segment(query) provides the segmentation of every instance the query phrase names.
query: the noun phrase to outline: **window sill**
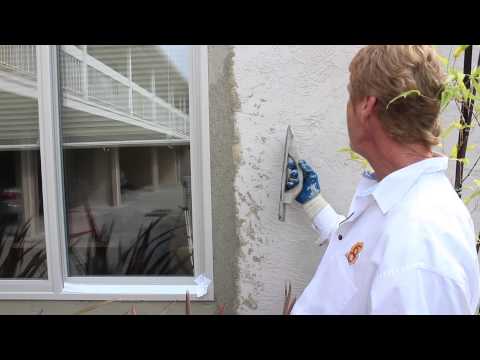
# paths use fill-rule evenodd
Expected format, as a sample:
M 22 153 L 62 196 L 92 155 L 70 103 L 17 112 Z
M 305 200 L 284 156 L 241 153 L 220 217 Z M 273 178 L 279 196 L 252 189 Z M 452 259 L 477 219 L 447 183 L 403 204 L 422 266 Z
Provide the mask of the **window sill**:
M 188 291 L 191 296 L 192 301 L 214 301 L 213 287 L 207 283 L 191 278 L 186 278 L 183 284 L 122 284 L 102 283 L 96 279 L 85 283 L 81 278 L 65 282 L 62 291 L 57 293 L 52 291 L 22 291 L 18 289 L 0 292 L 0 300 L 89 300 L 140 301 L 144 300 L 155 301 L 185 301 L 186 292 Z

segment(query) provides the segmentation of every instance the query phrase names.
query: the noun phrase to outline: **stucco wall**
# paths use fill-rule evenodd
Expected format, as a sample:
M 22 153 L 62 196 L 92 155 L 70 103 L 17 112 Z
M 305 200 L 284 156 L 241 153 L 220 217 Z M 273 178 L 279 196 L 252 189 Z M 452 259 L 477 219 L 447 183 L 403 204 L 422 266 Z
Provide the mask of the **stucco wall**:
M 288 208 L 285 223 L 278 222 L 278 207 L 283 143 L 287 126 L 291 125 L 295 134 L 295 141 L 299 154 L 318 170 L 326 198 L 338 211 L 346 211 L 359 176 L 358 167 L 344 160 L 345 156 L 338 153 L 337 149 L 349 145 L 345 123 L 345 105 L 347 100 L 348 64 L 359 46 L 235 46 L 234 72 L 240 106 L 235 115 L 235 124 L 239 137 L 238 156 L 240 160 L 235 181 L 235 196 L 238 221 L 238 235 L 241 246 L 239 260 L 239 303 L 238 312 L 242 314 L 279 314 L 282 308 L 284 283 L 290 280 L 295 294 L 300 293 L 312 276 L 325 248 L 315 246 L 316 236 L 300 209 Z

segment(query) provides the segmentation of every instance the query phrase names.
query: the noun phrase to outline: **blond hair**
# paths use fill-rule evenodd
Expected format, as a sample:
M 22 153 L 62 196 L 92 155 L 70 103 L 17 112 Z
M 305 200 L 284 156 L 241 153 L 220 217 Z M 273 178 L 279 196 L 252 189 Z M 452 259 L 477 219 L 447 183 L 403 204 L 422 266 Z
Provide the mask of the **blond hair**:
M 376 109 L 384 129 L 397 141 L 403 143 L 421 143 L 429 147 L 438 144 L 441 130 L 438 117 L 440 109 L 440 98 L 445 77 L 437 54 L 433 46 L 421 45 L 370 45 L 360 50 L 350 64 L 350 95 L 353 103 L 366 96 L 374 96 L 378 99 Z M 416 90 L 420 92 L 420 96 L 411 95 L 397 100 L 391 103 L 392 99 L 409 90 Z

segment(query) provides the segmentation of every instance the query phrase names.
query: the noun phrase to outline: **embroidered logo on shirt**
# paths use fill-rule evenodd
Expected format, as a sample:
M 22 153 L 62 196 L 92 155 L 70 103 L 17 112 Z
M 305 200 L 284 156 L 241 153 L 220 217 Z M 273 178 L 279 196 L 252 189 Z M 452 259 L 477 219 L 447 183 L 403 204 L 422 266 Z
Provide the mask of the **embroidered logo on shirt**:
M 357 243 L 353 245 L 349 252 L 348 252 L 345 254 L 349 264 L 352 265 L 357 261 L 359 254 L 363 249 L 364 243 L 362 242 L 357 242 Z

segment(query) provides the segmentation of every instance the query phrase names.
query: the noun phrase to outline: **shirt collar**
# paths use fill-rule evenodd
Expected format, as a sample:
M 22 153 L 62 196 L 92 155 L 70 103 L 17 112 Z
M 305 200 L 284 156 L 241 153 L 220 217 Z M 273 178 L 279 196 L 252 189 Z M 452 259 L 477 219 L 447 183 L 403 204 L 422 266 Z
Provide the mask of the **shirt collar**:
M 400 169 L 390 174 L 379 182 L 374 179 L 374 174 L 368 173 L 364 173 L 363 178 L 363 185 L 361 190 L 356 195 L 361 196 L 372 195 L 376 201 L 383 214 L 386 214 L 395 204 L 399 202 L 419 178 L 422 174 L 444 171 L 448 169 L 448 157 L 442 155 L 435 157 L 420 161 Z

